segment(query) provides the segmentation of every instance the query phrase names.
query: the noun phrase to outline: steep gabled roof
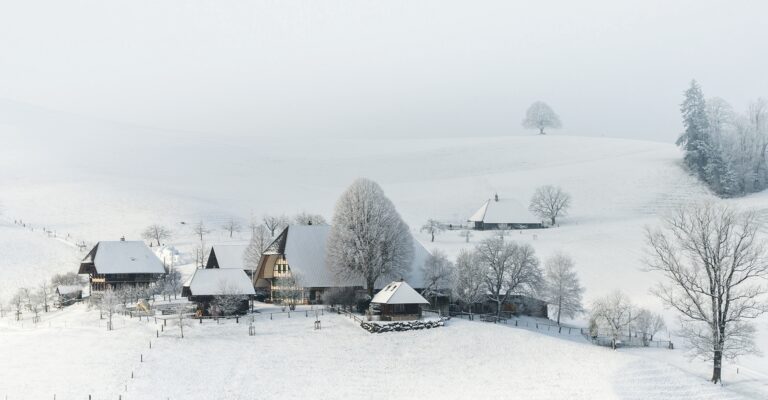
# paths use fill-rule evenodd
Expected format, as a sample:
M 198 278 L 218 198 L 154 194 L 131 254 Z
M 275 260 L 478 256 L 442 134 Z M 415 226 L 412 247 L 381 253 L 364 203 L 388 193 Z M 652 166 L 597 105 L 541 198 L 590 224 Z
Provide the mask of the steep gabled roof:
M 380 290 L 374 297 L 371 302 L 378 304 L 430 304 L 427 300 L 413 289 L 406 281 L 395 281 L 390 283 Z
M 542 220 L 536 217 L 526 208 L 516 200 L 512 199 L 489 199 L 467 220 L 470 222 L 479 222 L 495 224 L 540 224 Z
M 96 272 L 100 274 L 164 274 L 165 270 L 163 265 L 159 258 L 141 241 L 102 241 L 97 243 L 95 247 L 84 258 L 80 268 L 80 273 L 87 273 L 85 265 L 89 264 L 93 264 Z
M 249 243 L 245 242 L 234 242 L 230 243 L 226 243 L 216 244 L 212 246 L 209 258 L 209 261 L 205 268 L 241 269 L 244 269 L 244 255 Z
M 197 269 L 189 282 L 189 290 L 192 296 L 238 295 L 254 295 L 255 291 L 251 281 L 243 270 L 239 269 Z

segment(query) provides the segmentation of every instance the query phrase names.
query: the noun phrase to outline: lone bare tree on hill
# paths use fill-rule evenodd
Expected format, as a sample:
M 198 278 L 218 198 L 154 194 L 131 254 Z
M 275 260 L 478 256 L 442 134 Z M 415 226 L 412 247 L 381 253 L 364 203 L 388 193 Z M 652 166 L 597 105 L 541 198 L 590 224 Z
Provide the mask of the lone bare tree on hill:
M 162 241 L 168 240 L 172 235 L 171 231 L 167 228 L 161 225 L 156 224 L 152 224 L 145 229 L 142 233 L 142 238 L 143 238 L 149 241 L 155 241 L 158 247 L 160 246 Z
M 768 252 L 759 232 L 763 228 L 755 212 L 739 212 L 726 206 L 705 203 L 683 207 L 665 219 L 664 227 L 654 230 L 648 229 L 646 233 L 647 255 L 645 262 L 650 270 L 660 272 L 664 278 L 653 291 L 666 304 L 681 313 L 682 335 L 690 344 L 695 355 L 713 362 L 712 383 L 721 382 L 722 359 L 731 359 L 755 350 L 754 327 L 749 321 L 767 312 L 765 280 L 768 276 Z
M 545 135 L 545 128 L 552 128 L 557 129 L 561 127 L 562 125 L 558 116 L 549 105 L 540 101 L 536 101 L 527 109 L 526 116 L 522 123 L 524 128 L 531 129 L 538 129 L 540 135 Z
M 533 213 L 543 218 L 549 219 L 554 227 L 556 223 L 556 218 L 560 216 L 565 216 L 571 204 L 571 195 L 561 189 L 563 188 L 550 185 L 545 185 L 537 189 L 532 198 L 528 209 Z
M 229 233 L 229 237 L 232 238 L 234 233 L 236 232 L 240 233 L 242 226 L 234 217 L 230 217 L 222 226 L 222 230 L 223 229 Z
M 422 226 L 420 230 L 431 235 L 431 242 L 434 242 L 435 236 L 443 232 L 445 228 L 442 223 L 436 220 L 432 219 L 428 219 L 426 223 Z
M 375 282 L 380 278 L 401 278 L 411 266 L 413 259 L 413 241 L 408 227 L 378 184 L 368 179 L 360 178 L 355 181 L 341 196 L 337 202 L 332 225 L 327 242 L 327 263 L 341 279 L 360 279 L 365 282 L 368 294 L 372 299 Z

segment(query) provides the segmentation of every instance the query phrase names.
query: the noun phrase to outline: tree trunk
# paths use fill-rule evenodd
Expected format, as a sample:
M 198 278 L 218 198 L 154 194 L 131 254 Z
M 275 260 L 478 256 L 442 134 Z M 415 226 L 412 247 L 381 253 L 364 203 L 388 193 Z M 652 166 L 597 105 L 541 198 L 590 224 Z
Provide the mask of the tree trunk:
M 501 309 L 502 305 L 502 301 L 500 300 L 498 301 L 497 302 L 497 318 L 500 318 Z
M 538 134 L 542 135 L 545 135 L 544 128 L 542 127 L 540 129 L 540 133 Z
M 716 384 L 721 382 L 722 355 L 722 351 L 717 349 L 714 353 L 713 368 L 713 373 L 711 381 L 712 383 Z
M 431 234 L 431 242 L 434 242 L 435 235 L 433 231 Z
M 551 219 L 551 225 L 554 226 L 555 226 L 556 222 L 556 217 L 552 216 Z
M 561 298 L 558 303 L 557 320 L 557 324 L 559 327 L 560 323 L 561 311 L 562 302 L 562 298 Z
M 367 279 L 366 282 L 368 294 L 371 299 L 373 298 L 373 293 L 375 280 Z

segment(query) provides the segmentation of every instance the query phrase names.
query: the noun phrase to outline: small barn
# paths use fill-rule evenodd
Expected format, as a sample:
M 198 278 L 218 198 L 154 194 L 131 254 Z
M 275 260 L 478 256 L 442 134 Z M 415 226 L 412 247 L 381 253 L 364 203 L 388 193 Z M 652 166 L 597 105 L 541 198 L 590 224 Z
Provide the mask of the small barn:
M 402 280 L 389 283 L 375 295 L 371 302 L 371 308 L 380 316 L 381 320 L 388 321 L 416 320 L 421 318 L 422 314 L 422 306 L 430 303 L 406 282 Z
M 225 269 L 213 268 L 211 269 L 197 269 L 187 285 L 182 288 L 182 296 L 197 304 L 198 315 L 220 315 L 241 314 L 248 311 L 248 301 L 256 294 L 250 279 L 242 269 Z
M 73 304 L 82 299 L 82 287 L 73 285 L 60 285 L 56 287 L 56 306 L 61 307 L 67 306 Z
M 126 241 L 121 239 L 120 241 L 104 241 L 98 242 L 82 261 L 79 268 L 79 274 L 88 274 L 91 293 L 103 291 L 109 288 L 119 289 L 125 286 L 135 287 L 148 286 L 156 281 L 166 273 L 164 266 L 158 257 L 141 241 Z
M 524 205 L 514 199 L 507 199 L 501 198 L 494 194 L 494 198 L 487 200 L 483 204 L 468 220 L 470 228 L 478 230 L 521 229 L 532 229 L 543 228 L 542 220 L 533 215 Z

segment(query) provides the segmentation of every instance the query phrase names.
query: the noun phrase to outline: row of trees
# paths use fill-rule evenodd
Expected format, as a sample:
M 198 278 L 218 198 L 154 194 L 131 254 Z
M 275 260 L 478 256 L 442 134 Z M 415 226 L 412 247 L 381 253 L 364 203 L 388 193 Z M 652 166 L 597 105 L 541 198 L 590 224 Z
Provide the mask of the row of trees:
M 9 304 L 14 313 L 16 320 L 20 320 L 23 311 L 34 313 L 34 320 L 37 321 L 41 312 L 49 312 L 55 301 L 55 291 L 58 286 L 79 286 L 83 284 L 82 278 L 77 273 L 66 273 L 64 274 L 56 274 L 48 281 L 44 281 L 35 287 L 23 287 L 18 289 L 11 297 Z M 0 304 L 0 316 L 4 316 L 5 309 Z
M 696 81 L 692 81 L 689 88 L 684 93 L 685 98 L 681 106 L 684 130 L 676 143 L 684 149 L 684 162 L 688 169 L 709 186 L 709 188 L 722 197 L 732 197 L 760 191 L 768 187 L 768 101 L 760 98 L 750 104 L 745 114 L 739 114 L 724 100 L 720 98 L 705 99 L 703 92 Z

